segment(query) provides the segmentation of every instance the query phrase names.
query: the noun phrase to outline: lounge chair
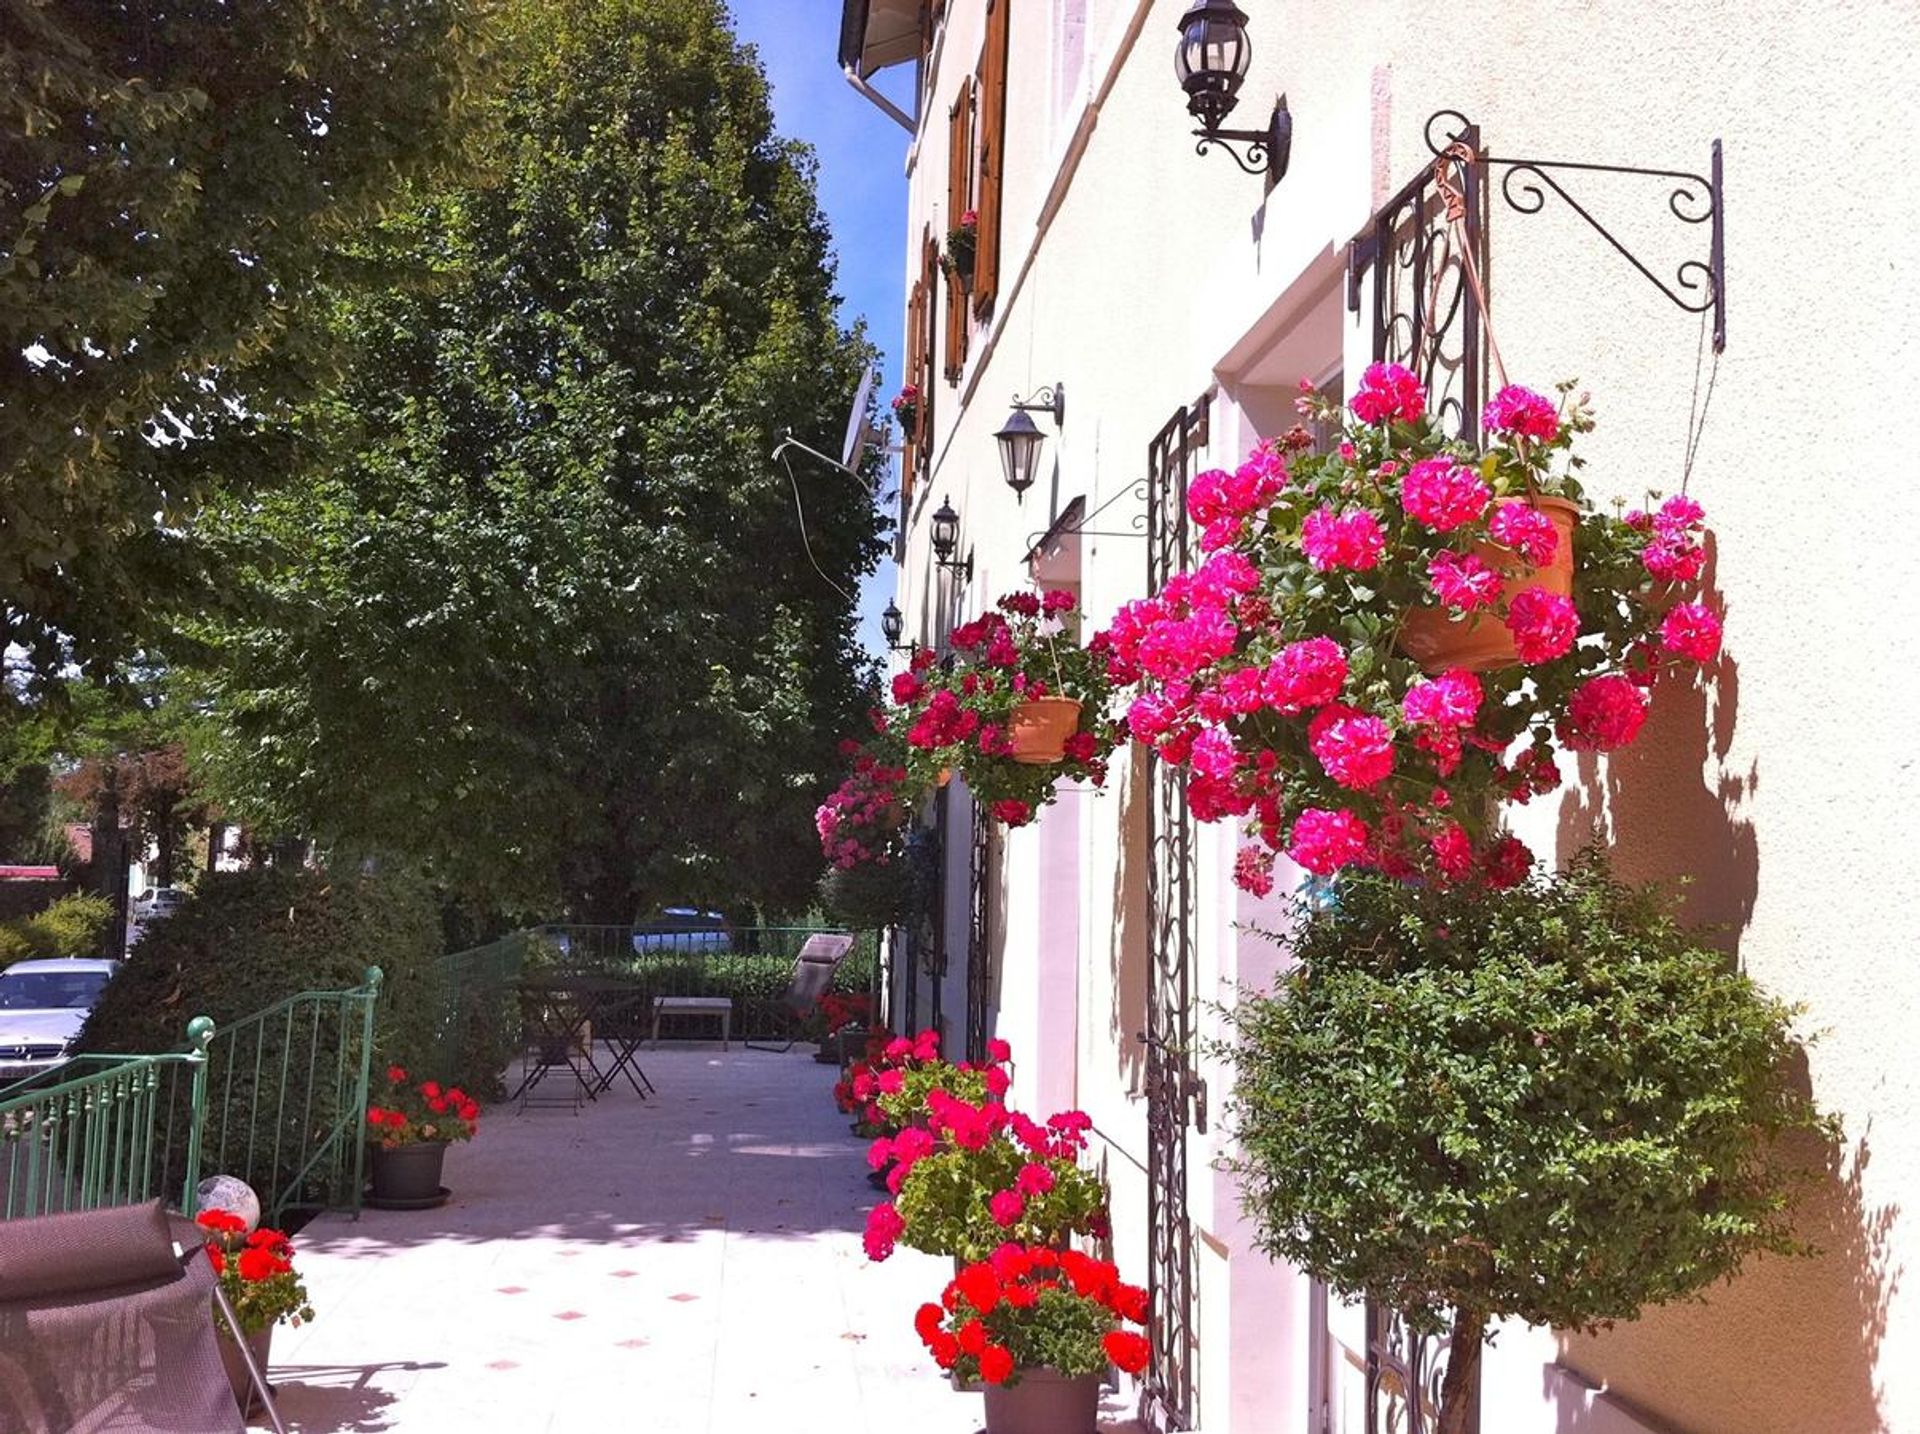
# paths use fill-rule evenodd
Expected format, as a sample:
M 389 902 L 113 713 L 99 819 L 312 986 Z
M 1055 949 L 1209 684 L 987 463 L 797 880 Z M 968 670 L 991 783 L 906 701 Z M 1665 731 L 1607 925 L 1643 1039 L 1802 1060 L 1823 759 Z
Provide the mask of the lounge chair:
M 781 1003 L 795 1022 L 795 1030 L 784 1046 L 748 1043 L 750 1049 L 780 1053 L 790 1051 L 799 1039 L 798 1024 L 817 1007 L 821 998 L 830 990 L 839 965 L 851 951 L 855 937 L 849 933 L 816 933 L 805 941 L 797 957 Z

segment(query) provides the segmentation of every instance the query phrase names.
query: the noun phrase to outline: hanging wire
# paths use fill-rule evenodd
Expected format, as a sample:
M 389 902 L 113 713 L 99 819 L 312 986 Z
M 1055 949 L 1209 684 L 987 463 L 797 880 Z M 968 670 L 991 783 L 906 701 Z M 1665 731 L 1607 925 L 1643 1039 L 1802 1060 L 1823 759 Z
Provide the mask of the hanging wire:
M 1700 333 L 1696 349 L 1696 360 L 1680 489 L 1681 494 L 1687 493 L 1705 425 L 1707 412 L 1715 388 L 1721 353 L 1715 350 L 1708 370 L 1704 397 L 1701 388 L 1701 372 L 1705 362 L 1708 329 L 1707 314 L 1704 310 L 1701 316 Z
M 827 574 L 820 565 L 812 549 L 805 519 L 801 493 L 789 459 L 783 449 L 779 456 L 793 492 L 797 519 L 804 549 L 810 562 L 825 582 L 843 597 L 851 607 L 858 608 L 857 600 Z

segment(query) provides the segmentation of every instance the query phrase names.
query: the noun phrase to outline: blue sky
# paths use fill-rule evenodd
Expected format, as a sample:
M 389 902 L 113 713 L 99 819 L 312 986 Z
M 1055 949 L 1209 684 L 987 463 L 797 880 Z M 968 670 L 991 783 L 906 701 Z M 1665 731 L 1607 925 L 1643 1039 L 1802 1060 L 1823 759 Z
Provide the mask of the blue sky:
M 756 48 L 772 86 L 776 124 L 782 135 L 810 143 L 819 161 L 818 194 L 833 234 L 845 322 L 864 316 L 871 339 L 883 354 L 884 397 L 898 390 L 903 319 L 906 132 L 847 84 L 836 59 L 841 0 L 730 0 L 738 35 Z M 870 650 L 884 651 L 877 618 L 892 591 L 891 565 L 884 562 L 861 591 L 862 636 Z M 877 77 L 877 84 L 906 109 L 913 68 L 900 66 Z M 811 482 L 845 481 L 832 471 L 797 454 L 795 471 L 804 489 Z

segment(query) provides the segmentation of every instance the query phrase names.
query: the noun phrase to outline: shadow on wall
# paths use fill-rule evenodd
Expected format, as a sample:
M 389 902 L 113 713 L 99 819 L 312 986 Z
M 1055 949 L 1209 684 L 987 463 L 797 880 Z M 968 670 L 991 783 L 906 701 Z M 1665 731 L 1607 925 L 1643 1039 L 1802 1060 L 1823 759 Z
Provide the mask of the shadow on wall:
M 1765 1256 L 1751 1261 L 1735 1281 L 1709 1292 L 1705 1299 L 1652 1309 L 1640 1318 L 1595 1335 L 1561 1334 L 1560 1361 L 1652 1416 L 1650 1427 L 1687 1434 L 1893 1434 L 1883 1420 L 1878 1362 L 1888 1308 L 1903 1273 L 1887 1248 L 1899 1207 L 1865 1208 L 1861 1186 L 1870 1146 L 1864 1137 L 1850 1147 L 1805 1142 L 1785 1154 L 1816 1171 L 1796 1214 L 1797 1233 L 1818 1251 L 1812 1259 Z M 1611 1434 L 1600 1412 L 1562 1399 L 1557 1434 Z
M 1150 978 L 1148 883 L 1147 805 L 1152 797 L 1146 750 L 1137 743 L 1129 745 L 1129 761 L 1119 815 L 1119 846 L 1112 893 L 1115 922 L 1110 945 L 1111 977 L 1109 1032 L 1117 1072 L 1126 1091 L 1137 1096 L 1145 1090 L 1145 1049 L 1136 1038 L 1147 1025 L 1147 983 Z
M 1696 1434 L 1870 1434 L 1883 1430 L 1876 1367 L 1886 1311 L 1900 1271 L 1891 1267 L 1886 1242 L 1898 1208 L 1865 1209 L 1860 1180 L 1870 1151 L 1864 1132 L 1851 1148 L 1808 1143 L 1782 1151 L 1788 1161 L 1813 1173 L 1796 1212 L 1796 1227 L 1818 1253 L 1812 1258 L 1757 1257 L 1736 1280 L 1695 1301 L 1658 1308 L 1600 1334 L 1560 1336 L 1562 1363 L 1648 1415 L 1650 1427 Z M 1562 855 L 1598 837 L 1608 841 L 1618 875 L 1628 881 L 1669 881 L 1687 875 L 1683 906 L 1688 921 L 1709 926 L 1733 963 L 1755 907 L 1760 865 L 1757 832 L 1743 813 L 1759 782 L 1758 767 L 1728 773 L 1740 692 L 1738 663 L 1724 654 L 1703 684 L 1662 686 L 1640 741 L 1602 764 L 1583 755 L 1576 782 L 1563 799 L 1558 833 Z M 1569 1398 L 1565 1385 L 1556 1385 L 1560 1434 L 1610 1434 L 1619 1416 Z M 1803 1060 L 1797 1078 L 1804 1091 L 1811 1084 Z M 1717 605 L 1710 565 L 1706 586 Z

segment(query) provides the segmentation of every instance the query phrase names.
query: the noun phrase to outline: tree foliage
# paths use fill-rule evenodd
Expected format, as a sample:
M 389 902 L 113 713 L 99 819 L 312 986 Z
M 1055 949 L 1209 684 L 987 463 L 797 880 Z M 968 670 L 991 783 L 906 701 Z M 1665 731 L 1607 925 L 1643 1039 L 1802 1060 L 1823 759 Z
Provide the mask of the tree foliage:
M 1302 910 L 1292 940 L 1297 961 L 1273 995 L 1244 999 L 1236 1009 L 1234 1118 L 1244 1199 L 1264 1249 L 1350 1296 L 1368 1295 L 1433 1330 L 1454 1319 L 1453 1361 L 1471 1365 L 1489 1318 L 1577 1329 L 1624 1318 L 1731 1276 L 1752 1252 L 1795 1250 L 1787 1216 L 1791 1183 L 1777 1137 L 1823 1127 L 1807 1098 L 1790 1081 L 1790 1013 L 1675 922 L 1657 895 L 1614 883 L 1597 851 L 1513 891 L 1425 890 L 1372 875 L 1343 879 L 1334 905 Z
M 212 714 L 205 745 L 231 806 L 260 825 L 301 828 L 337 850 L 403 853 L 468 892 L 619 922 L 667 898 L 805 905 L 818 867 L 809 820 L 838 735 L 864 707 L 848 589 L 878 555 L 879 520 L 862 485 L 817 470 L 799 475 L 813 555 L 836 588 L 807 559 L 787 478 L 766 456 L 786 427 L 820 447 L 835 443 L 868 349 L 838 325 L 827 233 L 814 201 L 811 157 L 773 134 L 766 81 L 712 0 L 528 0 L 510 13 L 510 52 L 494 116 L 499 149 L 475 179 L 422 193 L 382 231 L 441 272 L 433 288 L 340 297 L 333 323 L 359 359 L 342 389 L 305 407 L 298 428 L 303 465 L 284 490 L 222 511 L 212 529 L 250 609 L 244 618 L 207 625 L 192 695 Z
M 103 673 L 138 640 L 159 604 L 194 571 L 184 526 L 213 472 L 203 454 L 216 441 L 249 449 L 223 470 L 252 484 L 275 464 L 262 427 L 330 360 L 328 329 L 309 322 L 319 286 L 363 278 L 372 254 L 348 252 L 342 239 L 379 210 L 403 177 L 447 156 L 464 126 L 464 100 L 481 51 L 479 19 L 487 0 L 293 0 L 237 5 L 221 0 L 0 0 L 0 599 L 5 605 L 4 641 L 25 649 L 37 684 L 54 683 L 70 661 Z

